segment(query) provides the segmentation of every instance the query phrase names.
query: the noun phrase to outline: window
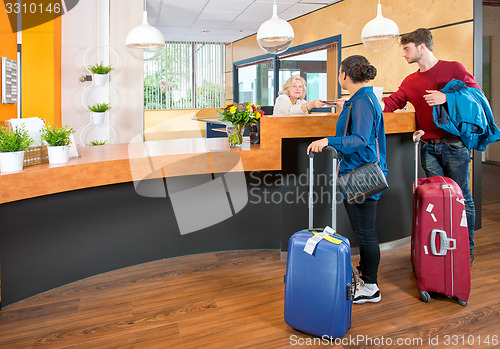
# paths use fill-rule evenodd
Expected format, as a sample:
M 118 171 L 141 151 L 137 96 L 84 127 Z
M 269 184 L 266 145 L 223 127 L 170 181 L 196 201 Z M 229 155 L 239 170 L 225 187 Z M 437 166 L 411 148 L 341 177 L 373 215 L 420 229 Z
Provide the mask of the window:
M 306 100 L 327 99 L 327 52 L 325 48 L 324 50 L 297 55 L 287 58 L 285 58 L 280 61 L 279 75 L 279 85 L 281 89 L 287 79 L 292 75 L 301 76 L 306 80 L 307 90 Z
M 287 79 L 293 75 L 299 75 L 306 80 L 307 88 L 306 100 L 322 99 L 330 100 L 339 98 L 338 72 L 340 57 L 340 36 L 336 36 L 291 48 L 279 56 L 264 55 L 234 63 L 233 72 L 236 81 L 233 98 L 235 102 L 251 101 L 264 106 L 273 106 L 275 100 Z
M 224 99 L 224 69 L 225 45 L 221 43 L 167 42 L 163 53 L 153 60 L 144 62 L 144 110 L 169 109 L 176 109 L 222 107 Z
M 271 59 L 260 63 L 243 66 L 238 69 L 238 101 L 243 102 L 251 102 L 258 105 L 273 105 L 274 87 L 274 63 Z

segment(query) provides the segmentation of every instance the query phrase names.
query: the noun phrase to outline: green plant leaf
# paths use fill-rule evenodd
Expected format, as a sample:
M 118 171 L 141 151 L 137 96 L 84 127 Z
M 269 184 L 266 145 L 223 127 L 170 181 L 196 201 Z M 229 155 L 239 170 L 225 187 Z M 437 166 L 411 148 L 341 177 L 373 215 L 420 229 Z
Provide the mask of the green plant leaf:
M 74 132 L 72 128 L 64 127 L 55 127 L 50 125 L 42 129 L 42 140 L 46 141 L 50 146 L 68 146 L 71 142 L 71 134 Z
M 95 103 L 95 104 L 88 106 L 89 111 L 94 112 L 103 112 L 107 111 L 111 109 L 111 106 L 107 103 Z
M 0 152 L 13 152 L 27 150 L 34 141 L 29 134 L 25 129 L 24 125 L 20 127 L 15 127 L 14 130 L 10 130 L 5 127 L 4 126 L 0 127 Z
M 94 74 L 107 74 L 113 70 L 114 69 L 111 64 L 105 66 L 103 62 L 102 61 L 98 64 L 92 65 L 87 68 Z
M 95 146 L 104 145 L 108 144 L 107 141 L 103 140 L 105 141 L 94 140 L 89 143 L 89 146 Z

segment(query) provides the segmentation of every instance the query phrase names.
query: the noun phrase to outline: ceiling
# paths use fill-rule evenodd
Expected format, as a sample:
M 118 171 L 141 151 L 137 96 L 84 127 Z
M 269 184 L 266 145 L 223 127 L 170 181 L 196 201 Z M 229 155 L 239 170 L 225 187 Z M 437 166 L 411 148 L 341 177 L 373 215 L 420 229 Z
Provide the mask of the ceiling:
M 147 0 L 148 22 L 162 32 L 166 41 L 190 41 L 213 42 L 232 42 L 256 33 L 261 24 L 272 16 L 273 0 Z M 279 17 L 287 21 L 301 16 L 342 0 L 276 0 Z

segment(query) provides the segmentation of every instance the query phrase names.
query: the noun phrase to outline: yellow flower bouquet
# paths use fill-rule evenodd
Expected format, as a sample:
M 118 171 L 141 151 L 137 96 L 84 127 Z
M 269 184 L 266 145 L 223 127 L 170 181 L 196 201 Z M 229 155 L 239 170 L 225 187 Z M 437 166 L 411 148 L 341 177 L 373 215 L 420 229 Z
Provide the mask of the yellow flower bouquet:
M 231 124 L 232 128 L 228 125 L 226 129 L 228 133 L 228 141 L 231 147 L 238 147 L 242 144 L 243 140 L 242 134 L 246 126 L 257 124 L 264 113 L 259 106 L 249 102 L 245 102 L 243 103 L 237 103 L 225 104 L 225 106 L 221 113 L 218 109 L 216 112 L 222 122 Z

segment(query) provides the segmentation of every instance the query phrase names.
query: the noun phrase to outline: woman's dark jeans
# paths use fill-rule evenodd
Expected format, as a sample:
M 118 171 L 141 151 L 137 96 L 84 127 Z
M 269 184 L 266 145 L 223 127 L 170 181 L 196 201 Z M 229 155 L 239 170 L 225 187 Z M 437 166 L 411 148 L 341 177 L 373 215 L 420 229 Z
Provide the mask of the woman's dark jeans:
M 378 200 L 368 199 L 361 203 L 349 204 L 344 199 L 344 205 L 346 209 L 351 225 L 359 243 L 360 255 L 360 270 L 363 281 L 367 283 L 377 283 L 377 277 L 380 260 L 380 250 L 377 236 L 375 226 L 377 207 Z

